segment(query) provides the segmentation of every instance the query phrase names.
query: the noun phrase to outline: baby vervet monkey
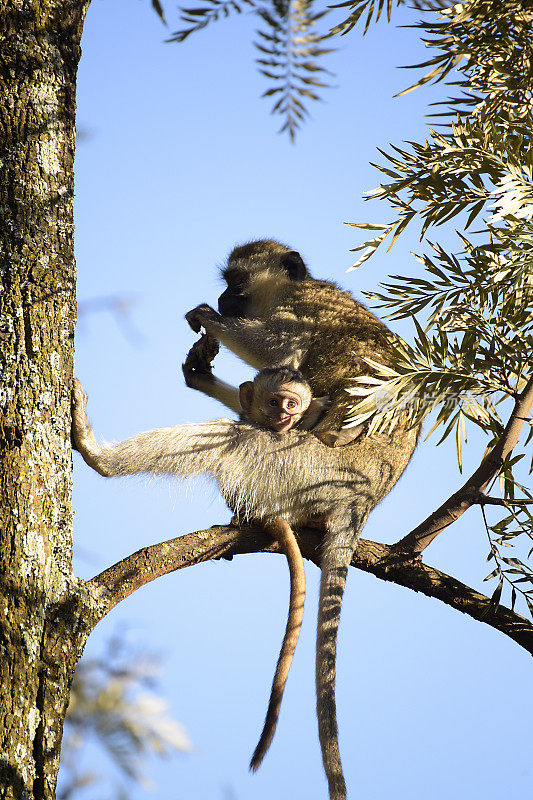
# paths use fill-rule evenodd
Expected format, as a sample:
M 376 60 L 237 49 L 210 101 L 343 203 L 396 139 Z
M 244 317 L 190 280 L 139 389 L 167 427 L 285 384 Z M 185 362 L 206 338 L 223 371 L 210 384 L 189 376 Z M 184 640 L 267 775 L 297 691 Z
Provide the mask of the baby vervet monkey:
M 285 433 L 297 424 L 301 430 L 309 430 L 313 428 L 329 405 L 328 398 L 313 398 L 310 387 L 299 371 L 290 367 L 272 367 L 260 371 L 253 380 L 242 383 L 239 388 L 239 398 L 242 411 L 241 418 L 264 426 L 279 433 Z
M 261 370 L 253 380 L 242 383 L 239 387 L 239 398 L 242 411 L 240 418 L 245 421 L 254 423 L 270 429 L 283 435 L 296 426 L 301 430 L 312 430 L 330 405 L 329 397 L 313 398 L 310 386 L 298 370 L 291 367 L 273 367 Z M 280 517 L 273 522 L 264 526 L 279 543 L 287 558 L 291 580 L 289 610 L 286 629 L 272 685 L 268 708 L 262 733 L 250 763 L 250 767 L 254 772 L 258 769 L 272 741 L 278 721 L 280 708 L 286 682 L 301 629 L 305 596 L 305 576 L 302 556 L 292 528 Z M 329 446 L 335 447 L 353 440 L 362 430 L 358 428 L 345 431 L 323 431 L 317 434 L 318 438 Z M 239 521 L 235 516 L 232 521 L 235 525 Z
M 212 363 L 219 351 L 219 343 L 206 333 L 190 349 L 183 367 L 186 383 L 192 388 L 199 388 L 211 379 L 217 384 L 216 398 L 235 410 L 239 403 L 241 420 L 259 425 L 281 434 L 286 433 L 296 426 L 300 430 L 309 430 L 328 447 L 337 447 L 352 442 L 362 432 L 363 426 L 342 430 L 325 430 L 317 432 L 312 431 L 332 403 L 328 396 L 313 398 L 310 385 L 297 368 L 302 354 L 296 350 L 287 361 L 288 365 L 266 368 L 257 373 L 253 381 L 247 381 L 235 388 L 212 375 Z M 250 763 L 250 769 L 257 771 L 272 741 L 276 728 L 286 682 L 301 628 L 305 595 L 305 574 L 302 556 L 293 530 L 283 518 L 277 518 L 273 524 L 262 524 L 278 542 L 287 557 L 291 580 L 291 590 L 287 625 L 273 681 L 264 727 Z M 232 524 L 239 525 L 239 518 L 236 514 L 232 519 Z

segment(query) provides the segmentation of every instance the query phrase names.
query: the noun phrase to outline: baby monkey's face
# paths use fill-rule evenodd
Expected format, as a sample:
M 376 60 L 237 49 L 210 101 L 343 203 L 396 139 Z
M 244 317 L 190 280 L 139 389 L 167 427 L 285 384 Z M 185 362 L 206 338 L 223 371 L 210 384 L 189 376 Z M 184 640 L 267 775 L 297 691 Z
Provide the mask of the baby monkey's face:
M 241 419 L 261 425 L 281 434 L 288 431 L 299 422 L 311 404 L 312 394 L 309 386 L 296 370 L 284 367 L 261 370 L 252 381 L 246 381 L 239 386 L 239 399 L 242 411 Z
M 278 391 L 265 394 L 262 405 L 261 410 L 266 418 L 268 427 L 279 433 L 283 433 L 291 429 L 302 417 L 309 406 L 310 398 L 309 393 L 300 388 L 297 384 L 281 385 Z

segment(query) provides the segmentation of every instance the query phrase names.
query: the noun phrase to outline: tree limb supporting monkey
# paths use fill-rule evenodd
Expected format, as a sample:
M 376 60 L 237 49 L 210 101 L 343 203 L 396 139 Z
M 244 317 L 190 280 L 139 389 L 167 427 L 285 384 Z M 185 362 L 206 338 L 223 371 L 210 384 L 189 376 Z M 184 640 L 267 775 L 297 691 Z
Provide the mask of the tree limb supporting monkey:
M 261 527 L 243 525 L 240 529 L 230 525 L 222 525 L 185 535 L 141 549 L 113 565 L 86 583 L 106 595 L 101 608 L 101 619 L 115 606 L 135 591 L 158 577 L 211 560 L 231 559 L 235 556 L 256 553 L 282 553 L 280 545 L 269 537 Z M 435 599 L 501 632 L 533 655 L 533 623 L 502 605 L 491 608 L 489 598 L 450 576 L 416 558 L 399 557 L 393 546 L 362 539 L 351 561 L 352 566 L 385 581 L 391 582 Z M 321 533 L 315 529 L 298 530 L 298 540 L 302 555 L 320 567 Z

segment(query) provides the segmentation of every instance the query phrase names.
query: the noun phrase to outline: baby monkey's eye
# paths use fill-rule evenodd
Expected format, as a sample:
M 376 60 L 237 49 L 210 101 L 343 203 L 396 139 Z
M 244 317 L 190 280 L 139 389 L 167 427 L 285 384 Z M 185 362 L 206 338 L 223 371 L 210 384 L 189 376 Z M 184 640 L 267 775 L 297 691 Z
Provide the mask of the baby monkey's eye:
M 279 404 L 277 399 L 275 398 L 270 398 L 268 401 L 268 405 L 271 407 L 275 407 L 277 408 Z
M 289 400 L 287 403 L 287 407 L 293 409 L 291 408 L 295 408 L 297 406 L 297 402 L 293 400 Z

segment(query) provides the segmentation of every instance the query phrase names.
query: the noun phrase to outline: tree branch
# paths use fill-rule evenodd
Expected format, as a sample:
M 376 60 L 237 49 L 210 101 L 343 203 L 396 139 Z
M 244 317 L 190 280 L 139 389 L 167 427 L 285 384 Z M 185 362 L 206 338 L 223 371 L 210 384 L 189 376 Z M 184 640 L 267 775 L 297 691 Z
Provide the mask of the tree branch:
M 523 392 L 517 397 L 513 411 L 501 437 L 461 488 L 449 497 L 446 501 L 420 524 L 402 539 L 393 546 L 399 552 L 419 554 L 445 529 L 459 518 L 466 510 L 479 501 L 480 495 L 493 478 L 497 476 L 505 459 L 511 452 L 517 443 L 522 427 L 527 420 L 533 404 L 533 376 L 528 382 Z
M 481 505 L 501 506 L 506 508 L 519 507 L 526 507 L 529 505 L 533 504 L 533 500 L 525 499 L 515 500 L 517 499 L 508 499 L 493 497 L 481 494 L 477 501 Z
M 210 529 L 193 533 L 141 549 L 94 577 L 87 585 L 100 593 L 104 590 L 105 598 L 94 624 L 116 605 L 140 587 L 162 575 L 212 559 L 232 559 L 235 555 L 260 552 L 281 552 L 279 547 L 261 528 L 251 527 L 215 526 Z M 397 552 L 396 547 L 361 539 L 351 565 L 382 579 L 393 582 L 436 599 L 504 633 L 533 655 L 533 624 L 504 606 L 492 607 L 488 598 L 450 576 L 422 563 L 420 559 Z M 297 532 L 302 555 L 319 566 L 322 535 L 319 530 L 303 529 Z

